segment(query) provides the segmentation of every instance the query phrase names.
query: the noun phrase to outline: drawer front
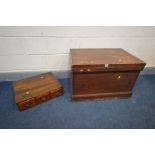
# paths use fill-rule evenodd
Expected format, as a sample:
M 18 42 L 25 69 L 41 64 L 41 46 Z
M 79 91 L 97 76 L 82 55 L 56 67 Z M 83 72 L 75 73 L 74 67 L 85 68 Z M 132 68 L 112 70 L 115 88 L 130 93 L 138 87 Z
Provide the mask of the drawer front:
M 20 103 L 17 103 L 17 105 L 20 111 L 24 111 L 25 110 L 32 107 L 44 102 L 54 98 L 63 94 L 63 89 L 62 87 L 56 90 L 54 91 L 56 92 L 48 92 L 46 93 L 31 99 L 29 99 Z
M 103 72 L 101 73 L 77 73 L 73 74 L 72 79 L 72 91 L 73 95 L 88 94 L 104 93 L 117 92 L 131 91 L 133 87 L 138 76 L 139 72 Z
M 50 99 L 50 94 L 48 93 L 46 94 L 45 94 L 41 96 L 36 97 L 37 104 L 47 101 Z
M 20 111 L 22 111 L 32 107 L 36 105 L 36 102 L 34 98 L 32 99 L 31 99 L 24 101 L 20 103 L 17 103 L 17 105 Z
M 56 92 L 50 92 L 50 98 L 54 98 L 58 96 L 62 95 L 64 90 L 63 91 L 63 87 L 60 88 L 56 90 L 54 91 Z

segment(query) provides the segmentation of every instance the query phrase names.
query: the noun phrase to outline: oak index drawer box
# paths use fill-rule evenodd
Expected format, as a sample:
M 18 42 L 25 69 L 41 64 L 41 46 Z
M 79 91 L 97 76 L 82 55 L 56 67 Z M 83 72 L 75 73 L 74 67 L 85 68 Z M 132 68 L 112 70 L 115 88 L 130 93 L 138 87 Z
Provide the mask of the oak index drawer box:
M 109 49 L 72 49 L 70 50 L 71 58 L 71 64 L 72 72 L 71 70 L 72 78 L 71 76 L 72 90 L 72 99 L 75 100 L 94 99 L 115 98 L 119 98 L 130 97 L 132 94 L 132 89 L 141 70 L 143 70 L 144 66 L 146 65 L 145 62 L 134 56 L 122 49 L 118 48 L 113 48 Z
M 37 105 L 41 103 L 49 100 L 63 94 L 63 88 L 59 82 L 53 75 L 52 73 L 47 73 L 21 80 L 19 80 L 14 82 L 14 91 L 16 103 L 18 107 L 19 111 L 22 111 Z

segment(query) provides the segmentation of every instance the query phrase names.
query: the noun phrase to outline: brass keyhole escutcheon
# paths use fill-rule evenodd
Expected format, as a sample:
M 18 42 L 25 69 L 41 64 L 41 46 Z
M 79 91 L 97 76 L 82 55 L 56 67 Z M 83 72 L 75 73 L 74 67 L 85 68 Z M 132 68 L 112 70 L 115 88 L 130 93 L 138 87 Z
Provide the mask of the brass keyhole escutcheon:
M 91 71 L 92 70 L 88 68 L 87 71 Z
M 26 94 L 24 95 L 29 95 L 31 93 L 28 91 L 24 93 Z
M 25 98 L 29 97 L 30 93 L 31 92 L 27 91 L 21 96 L 24 98 Z
M 122 77 L 120 75 L 116 78 L 120 79 Z

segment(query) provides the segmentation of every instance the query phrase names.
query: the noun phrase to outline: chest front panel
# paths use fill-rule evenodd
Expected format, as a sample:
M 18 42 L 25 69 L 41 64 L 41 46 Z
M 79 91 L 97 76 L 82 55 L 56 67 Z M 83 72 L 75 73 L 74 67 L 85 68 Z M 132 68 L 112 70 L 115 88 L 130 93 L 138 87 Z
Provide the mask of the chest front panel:
M 77 73 L 73 74 L 73 77 L 72 82 L 73 86 L 72 90 L 73 94 L 78 94 L 76 95 L 85 94 L 94 94 L 101 93 L 118 92 L 131 91 L 136 80 L 138 76 L 139 72 L 105 72 L 101 73 Z

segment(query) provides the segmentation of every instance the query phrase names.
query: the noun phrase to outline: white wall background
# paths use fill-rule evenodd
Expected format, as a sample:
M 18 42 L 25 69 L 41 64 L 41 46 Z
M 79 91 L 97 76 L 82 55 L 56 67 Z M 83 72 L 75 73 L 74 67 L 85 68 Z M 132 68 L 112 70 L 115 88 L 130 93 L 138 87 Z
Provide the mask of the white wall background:
M 29 71 L 60 70 L 70 70 L 69 59 L 69 49 L 72 48 L 122 48 L 126 50 L 144 60 L 147 64 L 147 66 L 155 66 L 155 27 L 66 27 L 60 26 L 62 27 L 0 27 L 0 73 L 7 72 Z

